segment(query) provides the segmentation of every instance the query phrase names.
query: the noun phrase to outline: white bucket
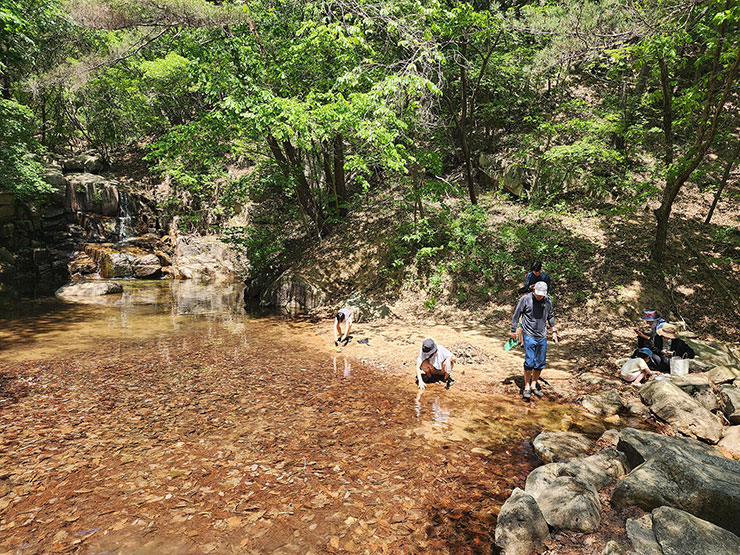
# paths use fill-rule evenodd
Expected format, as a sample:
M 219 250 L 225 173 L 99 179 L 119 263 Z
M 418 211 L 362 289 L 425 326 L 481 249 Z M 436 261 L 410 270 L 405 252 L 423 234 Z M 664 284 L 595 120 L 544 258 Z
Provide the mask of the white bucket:
M 671 375 L 678 376 L 685 375 L 689 373 L 689 359 L 684 359 L 673 356 L 670 360 L 670 371 Z

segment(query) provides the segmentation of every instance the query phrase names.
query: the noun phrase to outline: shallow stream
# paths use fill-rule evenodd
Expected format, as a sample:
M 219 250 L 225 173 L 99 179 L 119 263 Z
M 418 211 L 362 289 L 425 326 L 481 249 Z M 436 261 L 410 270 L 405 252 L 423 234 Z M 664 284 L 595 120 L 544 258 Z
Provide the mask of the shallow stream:
M 527 473 L 538 464 L 528 441 L 542 429 L 573 430 L 599 436 L 605 425 L 568 406 L 544 400 L 528 408 L 513 398 L 431 386 L 420 398 L 412 381 L 387 371 L 382 373 L 348 357 L 331 353 L 307 322 L 245 313 L 241 285 L 204 285 L 193 282 L 124 282 L 124 294 L 102 299 L 102 304 L 69 304 L 55 299 L 0 301 L 0 470 L 0 543 L 23 553 L 77 548 L 82 553 L 167 552 L 279 552 L 366 551 L 491 552 L 495 515 L 513 487 L 522 487 Z

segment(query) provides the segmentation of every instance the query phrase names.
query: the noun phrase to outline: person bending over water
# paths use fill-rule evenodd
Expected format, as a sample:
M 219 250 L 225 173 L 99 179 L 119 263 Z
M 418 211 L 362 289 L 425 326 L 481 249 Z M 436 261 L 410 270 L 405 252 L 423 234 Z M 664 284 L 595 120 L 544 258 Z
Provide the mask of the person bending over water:
M 353 311 L 348 308 L 342 308 L 336 314 L 334 322 L 334 334 L 335 338 L 334 342 L 335 346 L 338 346 L 340 342 L 348 342 L 348 339 L 353 321 Z M 342 335 L 342 323 L 345 323 L 345 331 Z
M 621 379 L 631 383 L 635 386 L 640 386 L 643 380 L 648 379 L 653 375 L 660 375 L 660 372 L 649 370 L 648 363 L 652 355 L 652 351 L 647 347 L 642 347 L 636 354 L 637 356 L 627 361 L 622 367 L 620 373 Z
M 517 339 L 517 327 L 521 321 L 525 353 L 524 368 L 524 386 L 522 392 L 524 400 L 529 401 L 532 394 L 542 398 L 543 394 L 539 387 L 538 380 L 546 364 L 547 336 L 547 325 L 552 329 L 553 339 L 557 344 L 558 337 L 555 327 L 553 306 L 550 298 L 547 294 L 547 283 L 542 280 L 534 284 L 533 293 L 524 295 L 520 298 L 514 313 L 511 326 L 511 337 Z
M 417 372 L 416 382 L 420 391 L 425 390 L 425 384 L 440 382 L 445 382 L 448 390 L 454 381 L 450 375 L 455 359 L 454 355 L 448 350 L 442 346 L 435 343 L 433 339 L 426 339 L 423 343 L 418 356 L 416 372 Z

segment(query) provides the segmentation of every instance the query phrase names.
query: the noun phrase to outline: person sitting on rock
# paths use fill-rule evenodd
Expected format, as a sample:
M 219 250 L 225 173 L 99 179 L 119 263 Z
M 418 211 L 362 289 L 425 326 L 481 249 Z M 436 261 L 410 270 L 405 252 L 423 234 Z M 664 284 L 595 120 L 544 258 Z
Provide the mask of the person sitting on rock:
M 632 358 L 623 364 L 620 373 L 620 378 L 639 387 L 644 379 L 648 379 L 652 375 L 659 375 L 660 372 L 649 370 L 648 363 L 653 353 L 649 348 L 643 347 L 638 350 L 635 358 Z
M 660 370 L 668 368 L 661 353 L 662 347 L 662 339 L 657 334 L 657 328 L 663 325 L 666 321 L 658 315 L 656 310 L 649 309 L 644 311 L 640 319 L 651 324 L 650 329 L 646 331 L 639 328 L 634 328 L 637 335 L 637 349 L 646 348 L 650 349 L 652 353 L 648 364 L 652 370 L 656 369 Z M 656 339 L 660 343 L 661 347 L 656 347 Z M 637 357 L 637 351 L 634 352 L 633 357 Z
M 337 313 L 334 320 L 334 334 L 335 338 L 334 343 L 337 347 L 341 342 L 348 343 L 354 315 L 353 311 L 349 308 L 342 308 Z M 345 330 L 344 335 L 342 332 L 342 323 L 345 323 Z
M 417 375 L 416 380 L 419 390 L 423 391 L 426 384 L 438 382 L 444 382 L 448 390 L 454 381 L 450 375 L 455 359 L 454 355 L 448 350 L 442 346 L 436 344 L 432 338 L 424 340 L 417 359 L 416 369 Z
M 656 338 L 654 342 L 655 348 L 659 350 L 662 355 L 667 358 L 673 357 L 686 358 L 691 359 L 695 357 L 695 353 L 693 349 L 684 342 L 679 336 L 677 327 L 674 324 L 666 323 L 657 327 L 656 332 Z

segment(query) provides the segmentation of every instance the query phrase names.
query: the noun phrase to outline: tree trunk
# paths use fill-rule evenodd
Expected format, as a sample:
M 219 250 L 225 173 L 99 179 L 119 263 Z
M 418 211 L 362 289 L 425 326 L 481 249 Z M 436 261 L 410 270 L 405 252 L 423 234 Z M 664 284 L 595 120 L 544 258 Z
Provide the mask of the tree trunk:
M 672 93 L 670 85 L 667 67 L 663 57 L 659 55 L 658 59 L 660 70 L 660 77 L 662 90 L 663 122 L 663 127 L 665 143 L 664 163 L 668 166 L 673 163 L 673 142 L 672 119 Z
M 705 221 L 705 224 L 709 224 L 713 215 L 714 211 L 724 189 L 729 179 L 732 169 L 737 157 L 740 156 L 740 141 L 738 141 L 734 150 L 730 155 L 728 160 L 720 183 Z
M 344 164 L 344 147 L 342 134 L 337 134 L 334 138 L 333 144 L 334 150 L 334 177 L 336 185 L 336 193 L 338 198 L 339 214 L 343 218 L 347 213 L 347 208 L 346 204 L 348 200 L 347 196 L 345 171 Z

